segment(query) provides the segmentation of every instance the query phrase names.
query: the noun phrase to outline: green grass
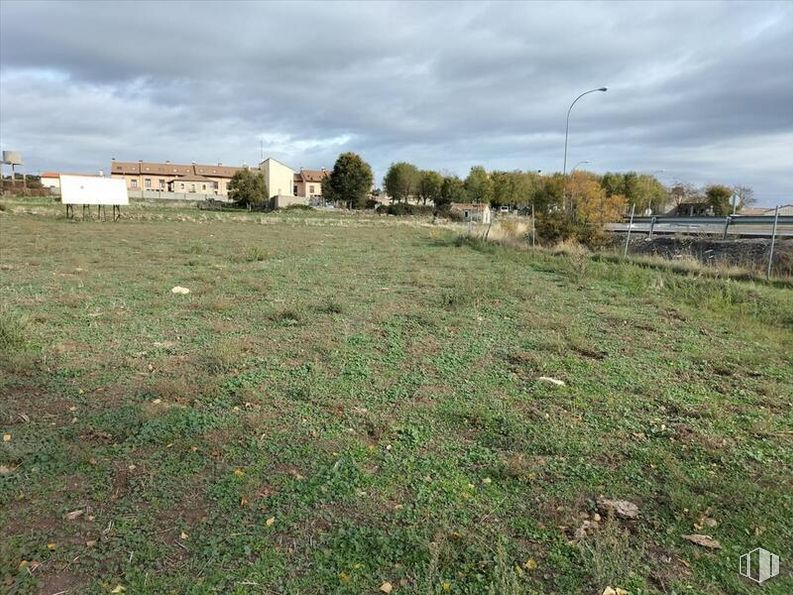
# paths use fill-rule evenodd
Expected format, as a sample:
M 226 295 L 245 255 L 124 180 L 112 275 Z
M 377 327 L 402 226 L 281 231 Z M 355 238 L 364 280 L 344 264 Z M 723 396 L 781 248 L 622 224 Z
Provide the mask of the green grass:
M 447 230 L 385 217 L 293 212 L 273 215 L 212 213 L 169 207 L 132 206 L 120 223 L 68 222 L 54 205 L 8 201 L 0 221 L 0 432 L 12 437 L 0 445 L 0 591 L 14 593 L 107 593 L 120 584 L 130 593 L 375 593 L 386 580 L 400 593 L 601 593 L 608 584 L 638 593 L 757 593 L 760 589 L 737 575 L 738 555 L 760 545 L 780 555 L 783 573 L 762 587 L 765 593 L 790 593 L 793 502 L 793 291 L 783 286 L 718 279 L 595 258 L 586 261 L 458 240 Z M 576 542 L 574 531 L 595 514 L 598 496 L 632 500 L 641 506 L 640 520 L 602 519 L 598 528 Z M 682 540 L 682 534 L 710 533 L 724 548 L 711 552 Z M 563 379 L 565 388 L 536 380 L 540 375 Z M 694 529 L 704 518 L 716 519 L 717 526 Z M 191 289 L 189 296 L 170 293 L 177 284 Z

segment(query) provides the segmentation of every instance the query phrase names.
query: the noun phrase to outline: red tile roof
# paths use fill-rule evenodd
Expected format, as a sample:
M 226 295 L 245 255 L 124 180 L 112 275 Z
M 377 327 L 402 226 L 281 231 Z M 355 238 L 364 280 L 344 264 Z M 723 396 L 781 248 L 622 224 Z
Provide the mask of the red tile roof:
M 231 178 L 235 173 L 244 168 L 218 165 L 208 165 L 194 164 L 188 165 L 172 163 L 136 162 L 122 162 L 113 160 L 111 164 L 111 174 L 144 175 L 149 174 L 154 175 L 180 177 L 189 175 L 208 176 L 222 178 Z

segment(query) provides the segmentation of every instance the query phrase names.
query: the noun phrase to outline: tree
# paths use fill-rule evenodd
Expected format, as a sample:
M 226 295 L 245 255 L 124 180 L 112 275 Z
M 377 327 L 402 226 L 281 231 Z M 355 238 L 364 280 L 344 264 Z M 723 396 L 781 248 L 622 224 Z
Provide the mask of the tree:
M 616 194 L 626 195 L 625 179 L 624 175 L 620 173 L 608 172 L 601 177 L 601 185 L 606 192 L 607 196 L 610 196 Z
M 410 196 L 416 193 L 420 177 L 419 171 L 415 165 L 405 162 L 391 164 L 384 179 L 384 187 L 393 200 L 406 202 Z
M 539 183 L 537 188 L 532 197 L 532 202 L 535 206 L 536 212 L 551 212 L 559 209 L 562 204 L 562 198 L 564 179 L 561 173 L 556 173 L 551 176 L 547 176 L 539 178 Z
M 713 210 L 714 216 L 726 216 L 730 214 L 731 208 L 732 189 L 723 185 L 711 185 L 706 188 L 706 202 Z
M 464 183 L 466 192 L 470 201 L 477 203 L 482 203 L 489 204 L 493 199 L 493 182 L 483 166 L 474 166 L 471 169 Z
M 753 189 L 747 186 L 738 185 L 733 188 L 733 192 L 736 200 L 736 211 L 742 210 L 749 205 L 754 204 L 756 201 Z
M 437 210 L 445 210 L 452 202 L 464 202 L 466 198 L 466 194 L 464 184 L 457 176 L 446 176 L 442 181 L 439 199 L 436 203 Z
M 499 171 L 495 171 L 490 174 L 493 188 L 493 196 L 492 203 L 498 205 L 520 205 L 527 206 L 531 204 L 540 184 L 539 177 L 535 172 L 525 172 L 516 170 L 511 172 Z
M 625 197 L 628 204 L 636 204 L 637 211 L 641 213 L 648 209 L 655 213 L 662 211 L 669 201 L 669 193 L 665 186 L 653 175 L 643 174 L 638 177 L 638 191 L 633 197 Z
M 229 199 L 242 206 L 260 206 L 266 204 L 269 199 L 269 194 L 265 179 L 262 172 L 248 169 L 243 169 L 236 172 L 232 177 L 229 183 L 228 190 Z
M 670 191 L 671 196 L 678 207 L 685 202 L 699 202 L 702 198 L 700 189 L 691 183 L 677 181 L 673 186 Z
M 351 208 L 365 208 L 366 204 L 373 182 L 373 175 L 370 167 L 357 153 L 347 152 L 341 154 L 337 159 L 328 179 L 323 185 L 323 194 L 332 201 L 344 202 Z
M 418 185 L 417 194 L 426 206 L 428 199 L 436 204 L 440 197 L 442 182 L 443 184 L 443 177 L 439 172 L 428 170 L 421 171 Z

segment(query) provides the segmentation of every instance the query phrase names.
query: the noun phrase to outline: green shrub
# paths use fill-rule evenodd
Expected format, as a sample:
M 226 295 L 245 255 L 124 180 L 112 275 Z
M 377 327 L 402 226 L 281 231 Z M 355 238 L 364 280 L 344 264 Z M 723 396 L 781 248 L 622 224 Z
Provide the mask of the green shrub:
M 0 366 L 19 371 L 32 367 L 35 359 L 33 345 L 29 338 L 29 328 L 27 318 L 5 305 L 0 305 Z
M 378 212 L 396 216 L 419 215 L 433 215 L 434 207 L 430 206 L 414 205 L 406 203 L 396 203 L 386 206 L 381 206 L 378 208 Z

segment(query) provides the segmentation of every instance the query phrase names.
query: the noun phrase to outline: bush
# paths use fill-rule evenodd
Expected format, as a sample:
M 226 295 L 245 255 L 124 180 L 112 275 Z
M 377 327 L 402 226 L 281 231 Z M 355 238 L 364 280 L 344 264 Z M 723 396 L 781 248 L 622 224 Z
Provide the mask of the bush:
M 544 244 L 551 245 L 566 241 L 575 241 L 593 249 L 604 247 L 609 244 L 609 238 L 603 229 L 598 225 L 588 223 L 574 216 L 561 212 L 554 212 L 550 213 L 537 213 L 536 230 L 539 241 Z
M 36 359 L 34 348 L 28 337 L 30 330 L 27 318 L 5 305 L 0 305 L 0 368 L 6 368 L 13 371 L 22 372 L 33 367 Z
M 283 210 L 288 211 L 310 211 L 314 210 L 312 206 L 300 204 L 293 204 L 284 208 Z
M 400 202 L 386 206 L 382 205 L 378 208 L 378 212 L 398 216 L 421 215 L 432 215 L 435 207 L 429 206 L 415 205 Z

